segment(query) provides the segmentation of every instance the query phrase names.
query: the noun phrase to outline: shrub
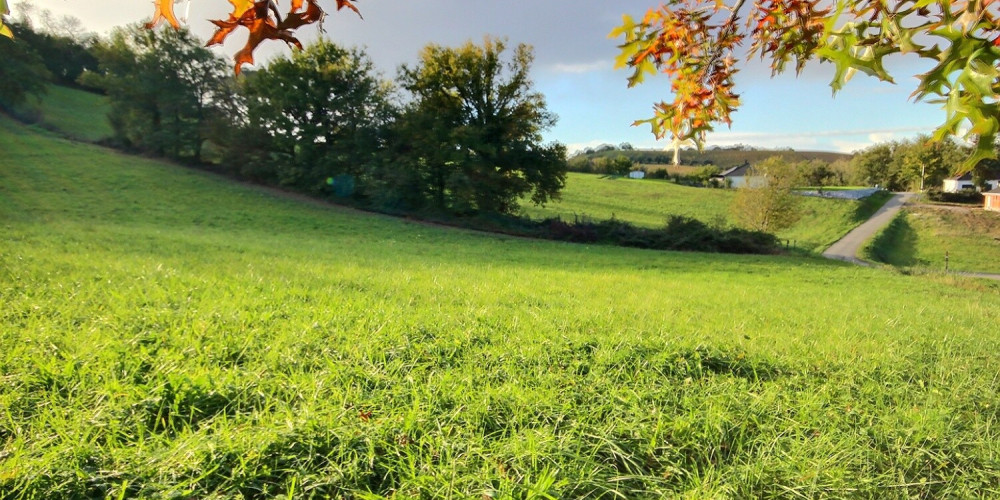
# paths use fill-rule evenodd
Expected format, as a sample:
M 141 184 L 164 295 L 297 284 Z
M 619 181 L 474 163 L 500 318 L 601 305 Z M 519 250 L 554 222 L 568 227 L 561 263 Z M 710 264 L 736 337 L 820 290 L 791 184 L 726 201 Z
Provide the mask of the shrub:
M 942 191 L 940 188 L 931 188 L 926 193 L 929 200 L 937 202 L 952 203 L 981 205 L 983 202 L 983 197 L 982 193 L 968 190 L 952 193 Z

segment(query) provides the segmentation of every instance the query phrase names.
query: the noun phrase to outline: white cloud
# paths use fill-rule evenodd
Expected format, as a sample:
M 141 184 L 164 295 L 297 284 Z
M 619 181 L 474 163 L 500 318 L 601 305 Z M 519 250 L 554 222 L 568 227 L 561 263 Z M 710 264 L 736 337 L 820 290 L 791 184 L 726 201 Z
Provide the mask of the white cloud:
M 873 145 L 873 142 L 865 141 L 855 141 L 833 140 L 831 143 L 837 152 L 850 154 L 864 149 Z
M 605 60 L 600 60 L 587 63 L 557 63 L 550 66 L 551 71 L 558 73 L 580 74 L 612 69 L 612 66 L 610 62 Z
M 868 134 L 868 138 L 870 143 L 878 143 L 889 142 L 897 139 L 898 133 L 894 131 L 888 131 L 884 132 L 875 132 Z

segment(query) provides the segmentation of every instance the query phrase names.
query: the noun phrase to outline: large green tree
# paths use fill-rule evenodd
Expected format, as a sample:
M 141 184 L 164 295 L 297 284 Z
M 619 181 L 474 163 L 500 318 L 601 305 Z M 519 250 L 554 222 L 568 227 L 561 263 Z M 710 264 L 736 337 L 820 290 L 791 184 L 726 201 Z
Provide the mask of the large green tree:
M 900 167 L 901 175 L 909 185 L 910 189 L 922 190 L 933 187 L 940 187 L 943 180 L 954 172 L 961 170 L 962 161 L 968 156 L 968 150 L 950 140 L 933 142 L 928 136 L 919 136 L 915 140 L 904 143 L 895 153 Z
M 216 107 L 227 103 L 227 80 L 231 78 L 225 68 L 225 64 L 185 29 L 178 30 L 152 31 L 134 25 L 116 29 L 107 40 L 100 41 L 94 49 L 99 61 L 98 71 L 85 75 L 83 83 L 105 89 L 111 104 L 110 120 L 116 137 L 123 145 L 170 158 L 200 161 L 203 147 Z
M 97 40 L 97 36 L 84 30 L 79 19 L 69 16 L 57 18 L 49 11 L 44 9 L 40 11 L 28 2 L 21 2 L 18 6 L 19 16 L 9 27 L 15 39 L 25 42 L 40 56 L 42 62 L 51 75 L 54 82 L 63 85 L 74 86 L 78 84 L 77 80 L 84 71 L 97 69 L 97 61 L 91 49 Z
M 400 159 L 428 203 L 439 209 L 462 213 L 482 212 L 511 213 L 518 209 L 520 197 L 527 196 L 535 203 L 542 204 L 556 196 L 564 185 L 566 170 L 566 149 L 560 144 L 542 144 L 541 132 L 555 123 L 556 117 L 547 110 L 543 96 L 533 89 L 529 73 L 533 57 L 532 48 L 523 44 L 516 46 L 507 58 L 505 41 L 487 38 L 479 45 L 470 42 L 454 49 L 431 44 L 423 50 L 416 65 L 403 67 L 400 76 L 401 85 L 412 94 L 412 100 L 402 116 L 398 129 Z
M 44 62 L 37 52 L 27 43 L 23 40 L 0 37 L 0 108 L 10 110 L 26 101 L 29 96 L 33 95 L 38 96 L 45 92 L 45 87 L 51 76 L 45 67 Z
M 288 57 L 279 57 L 261 70 L 247 75 L 239 87 L 240 107 L 244 112 L 238 119 L 239 136 L 230 145 L 229 160 L 244 175 L 314 191 L 322 189 L 328 178 L 340 175 L 361 177 L 369 170 L 384 142 L 383 131 L 396 112 L 391 103 L 392 87 L 378 76 L 370 59 L 360 49 L 344 49 L 324 39 Z

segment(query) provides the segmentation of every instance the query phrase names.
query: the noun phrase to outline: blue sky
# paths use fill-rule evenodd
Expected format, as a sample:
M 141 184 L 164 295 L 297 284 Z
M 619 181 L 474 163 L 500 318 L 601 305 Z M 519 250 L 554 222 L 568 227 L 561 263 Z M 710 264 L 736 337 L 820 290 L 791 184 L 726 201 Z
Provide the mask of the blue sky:
M 617 41 L 606 37 L 626 12 L 639 18 L 656 0 L 508 0 L 504 2 L 485 0 L 359 0 L 363 20 L 349 12 L 331 12 L 324 23 L 327 37 L 340 44 L 362 46 L 387 77 L 393 76 L 398 65 L 414 61 L 419 50 L 427 43 L 455 45 L 489 35 L 534 45 L 536 58 L 533 73 L 536 89 L 545 94 L 549 109 L 559 116 L 559 123 L 545 134 L 547 139 L 567 144 L 571 150 L 607 143 L 629 142 L 637 147 L 666 148 L 666 142 L 657 143 L 647 128 L 631 127 L 632 121 L 650 116 L 653 102 L 670 99 L 667 78 L 652 78 L 639 88 L 626 89 L 626 71 L 613 69 Z M 793 73 L 771 78 L 769 69 L 758 61 L 747 62 L 735 79 L 743 101 L 731 129 L 721 126 L 709 136 L 706 146 L 725 146 L 739 143 L 764 148 L 850 152 L 884 140 L 908 138 L 931 131 L 945 117 L 938 104 L 914 103 L 908 97 L 917 84 L 913 76 L 927 69 L 905 58 L 889 66 L 898 84 L 887 84 L 859 74 L 834 99 L 828 85 L 833 66 L 815 63 L 797 77 Z M 35 9 L 79 18 L 87 29 L 104 34 L 116 25 L 148 19 L 152 12 L 151 0 L 32 0 Z M 224 0 L 194 0 L 177 3 L 178 15 L 190 12 L 188 24 L 197 35 L 207 39 L 213 29 L 206 19 L 225 17 L 229 4 Z M 257 54 L 258 60 L 289 51 L 281 42 L 268 42 Z M 298 33 L 304 43 L 319 36 L 319 30 L 307 26 Z M 239 48 L 236 34 L 232 42 L 217 50 L 228 58 Z M 322 5 L 333 6 L 333 0 L 325 0 Z

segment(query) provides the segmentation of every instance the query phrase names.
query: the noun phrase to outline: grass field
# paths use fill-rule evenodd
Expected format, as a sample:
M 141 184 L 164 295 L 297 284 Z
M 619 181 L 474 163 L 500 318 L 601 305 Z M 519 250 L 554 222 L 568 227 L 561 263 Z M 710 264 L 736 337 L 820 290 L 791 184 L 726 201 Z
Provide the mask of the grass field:
M 759 257 L 674 253 L 532 241 L 443 229 L 289 200 L 191 171 L 44 136 L 0 119 L 0 403 L 0 498 L 152 497 L 549 498 L 775 497 L 960 498 L 1000 496 L 1000 340 L 996 328 L 1000 291 L 996 283 L 953 278 L 910 277 L 803 257 Z
M 566 220 L 582 217 L 598 220 L 614 217 L 643 226 L 652 227 L 662 226 L 669 215 L 689 216 L 709 223 L 732 224 L 734 219 L 729 207 L 736 192 L 732 190 L 687 187 L 660 180 L 640 180 L 606 177 L 593 174 L 570 173 L 561 199 L 544 207 L 526 206 L 526 213 L 535 218 L 558 216 Z M 889 197 L 881 194 L 868 200 L 858 201 L 802 197 L 802 217 L 796 225 L 777 234 L 781 239 L 794 241 L 797 248 L 815 252 L 823 250 L 873 214 Z
M 107 118 L 109 109 L 105 96 L 57 85 L 49 85 L 39 102 L 29 102 L 26 106 L 34 108 L 40 119 L 39 125 L 78 140 L 94 142 L 111 137 L 113 132 Z M 26 109 L 20 113 L 27 113 Z
M 949 270 L 994 273 L 1000 273 L 1000 214 L 979 209 L 957 208 L 936 208 L 922 205 L 908 208 L 897 217 L 890 226 L 874 239 L 865 251 L 870 259 L 905 268 L 920 268 L 944 271 L 946 256 Z

